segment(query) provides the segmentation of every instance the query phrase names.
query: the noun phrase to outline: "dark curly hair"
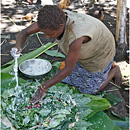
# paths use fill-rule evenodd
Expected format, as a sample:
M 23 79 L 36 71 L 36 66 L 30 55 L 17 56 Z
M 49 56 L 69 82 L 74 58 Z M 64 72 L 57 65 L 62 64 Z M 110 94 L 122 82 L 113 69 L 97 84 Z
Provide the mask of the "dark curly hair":
M 60 24 L 65 24 L 66 20 L 66 17 L 64 12 L 56 5 L 46 5 L 40 9 L 38 13 L 38 16 L 37 20 L 39 21 L 37 21 L 39 28 L 44 29 L 48 28 L 52 30 L 59 30 L 60 26 Z

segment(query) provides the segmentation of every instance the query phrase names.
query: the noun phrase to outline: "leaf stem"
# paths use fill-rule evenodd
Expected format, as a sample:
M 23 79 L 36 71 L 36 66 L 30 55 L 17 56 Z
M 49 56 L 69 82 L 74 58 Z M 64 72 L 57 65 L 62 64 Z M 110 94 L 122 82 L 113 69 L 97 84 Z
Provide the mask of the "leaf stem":
M 38 33 L 36 33 L 38 39 L 41 45 L 43 46 L 43 44 L 40 39 Z

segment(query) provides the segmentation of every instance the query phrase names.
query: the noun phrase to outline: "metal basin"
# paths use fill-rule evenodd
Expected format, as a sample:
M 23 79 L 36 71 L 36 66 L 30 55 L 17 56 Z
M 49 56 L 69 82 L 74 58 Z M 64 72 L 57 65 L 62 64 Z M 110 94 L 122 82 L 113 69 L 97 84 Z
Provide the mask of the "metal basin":
M 35 78 L 43 75 L 47 73 L 51 70 L 52 66 L 50 62 L 46 60 L 40 59 L 30 59 L 28 60 L 27 60 L 23 62 L 19 65 L 19 70 L 26 76 L 30 78 Z

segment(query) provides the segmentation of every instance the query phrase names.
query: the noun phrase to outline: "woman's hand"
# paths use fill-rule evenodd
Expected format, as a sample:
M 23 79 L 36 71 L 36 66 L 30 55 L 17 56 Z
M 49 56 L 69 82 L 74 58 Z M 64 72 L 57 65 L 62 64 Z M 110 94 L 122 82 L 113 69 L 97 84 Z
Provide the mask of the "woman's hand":
M 30 103 L 33 104 L 37 103 L 38 101 L 42 101 L 43 97 L 45 96 L 45 92 L 43 91 L 41 87 L 36 91 L 36 92 L 32 98 L 30 99 Z
M 16 58 L 17 56 L 17 58 L 20 57 L 20 53 L 21 55 L 20 50 L 19 52 L 17 48 L 11 48 L 11 51 L 10 52 L 12 57 Z

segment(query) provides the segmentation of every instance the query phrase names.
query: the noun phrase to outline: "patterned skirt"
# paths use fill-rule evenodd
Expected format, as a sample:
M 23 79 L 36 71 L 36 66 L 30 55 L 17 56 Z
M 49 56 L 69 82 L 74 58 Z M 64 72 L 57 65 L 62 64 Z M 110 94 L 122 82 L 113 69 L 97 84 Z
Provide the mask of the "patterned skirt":
M 106 80 L 108 75 L 109 70 L 110 71 L 112 64 L 113 61 L 111 61 L 107 67 L 101 72 L 93 73 L 88 71 L 81 66 L 79 62 L 77 62 L 74 68 L 72 73 L 64 79 L 61 81 L 63 82 L 76 87 L 78 88 L 80 92 L 89 94 L 93 94 L 98 91 L 98 90 L 103 84 Z

